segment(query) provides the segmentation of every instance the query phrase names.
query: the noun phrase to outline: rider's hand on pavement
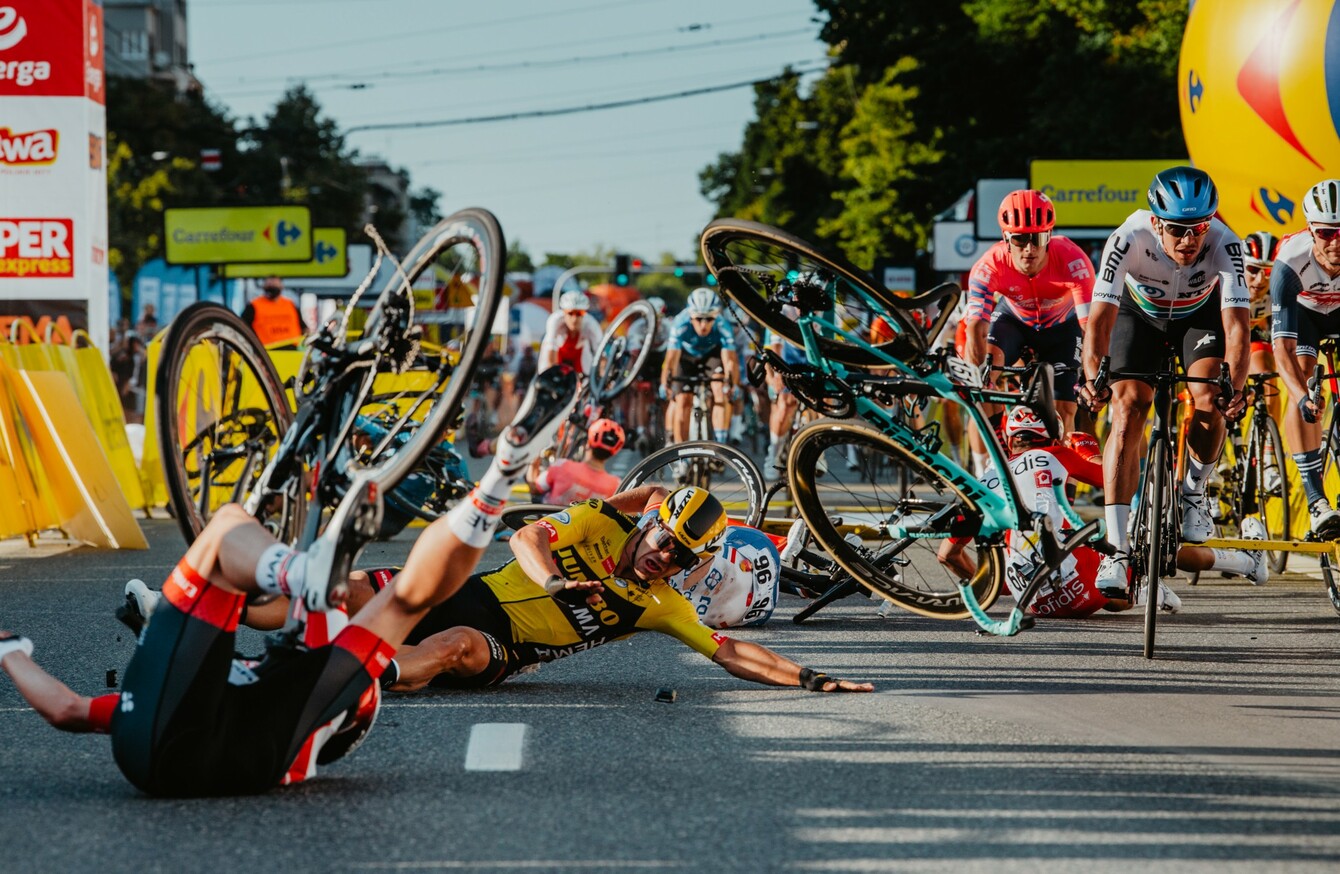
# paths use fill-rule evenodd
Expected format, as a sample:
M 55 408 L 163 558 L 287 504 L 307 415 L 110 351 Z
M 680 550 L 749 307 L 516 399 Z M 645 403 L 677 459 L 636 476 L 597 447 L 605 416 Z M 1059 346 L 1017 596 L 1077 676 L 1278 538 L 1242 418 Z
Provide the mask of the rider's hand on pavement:
M 588 593 L 587 602 L 593 604 L 600 599 L 601 595 L 604 591 L 604 584 L 597 580 L 587 581 L 565 579 L 555 575 L 543 584 L 545 589 L 551 596 L 567 591 L 580 591 Z

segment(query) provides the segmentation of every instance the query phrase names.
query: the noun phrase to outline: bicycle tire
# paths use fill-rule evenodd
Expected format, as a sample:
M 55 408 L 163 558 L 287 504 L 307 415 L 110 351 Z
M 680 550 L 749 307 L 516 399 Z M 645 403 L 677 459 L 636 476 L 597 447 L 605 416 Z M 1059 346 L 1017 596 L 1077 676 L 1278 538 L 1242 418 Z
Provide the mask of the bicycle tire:
M 638 377 L 650 354 L 656 337 L 658 316 L 651 304 L 644 300 L 637 300 L 625 307 L 606 329 L 595 355 L 592 378 L 592 394 L 599 402 L 608 402 L 628 389 Z M 648 323 L 643 342 L 631 359 L 627 355 L 626 347 L 616 356 L 612 354 L 620 338 L 626 341 L 638 316 Z M 620 369 L 607 371 L 604 367 L 613 356 L 623 360 L 611 362 Z
M 1147 545 L 1144 564 L 1147 589 L 1143 625 L 1143 655 L 1148 660 L 1155 656 L 1159 592 L 1165 561 L 1167 527 L 1165 523 L 1166 505 L 1171 496 L 1171 486 L 1167 455 L 1168 447 L 1166 441 L 1156 437 L 1152 442 L 1141 501 L 1147 503 L 1140 514 L 1146 523 Z M 1155 482 L 1156 476 L 1162 482 Z
M 827 448 L 854 446 L 868 450 L 870 457 L 908 473 L 908 487 L 893 486 L 900 493 L 892 499 L 904 523 L 918 516 L 932 516 L 954 505 L 971 517 L 980 513 L 974 501 L 900 444 L 871 427 L 847 421 L 818 420 L 796 433 L 788 458 L 788 473 L 793 499 L 812 536 L 836 562 L 860 584 L 906 610 L 933 618 L 956 619 L 969 616 L 952 576 L 939 563 L 934 549 L 920 549 L 909 559 L 903 554 L 915 544 L 939 543 L 949 532 L 948 524 L 942 529 L 926 530 L 901 547 L 891 538 L 878 550 L 849 543 L 833 518 L 845 510 L 824 497 L 818 481 L 822 475 L 841 485 L 837 469 L 846 452 L 834 455 L 826 474 L 819 474 L 818 463 Z M 1000 542 L 978 542 L 977 572 L 970 584 L 982 609 L 988 609 L 999 596 L 1005 573 L 1004 545 Z M 860 514 L 875 516 L 869 532 L 884 535 L 895 514 L 882 506 L 872 512 L 854 493 L 851 497 Z M 861 494 L 876 495 L 883 484 L 872 479 L 868 485 L 860 485 Z M 918 498 L 917 491 L 933 492 L 935 499 Z M 900 570 L 888 570 L 896 563 Z
M 759 527 L 766 512 L 766 490 L 763 475 L 753 460 L 738 449 L 709 441 L 688 441 L 658 450 L 640 461 L 625 474 L 619 485 L 620 492 L 648 484 L 656 484 L 669 488 L 670 484 L 658 473 L 670 470 L 675 463 L 682 463 L 690 467 L 690 477 L 698 478 L 685 484 L 698 485 L 714 492 L 729 512 L 743 504 L 744 514 L 735 516 L 751 527 Z M 715 489 L 708 465 L 709 459 L 719 460 L 733 470 L 740 483 L 739 487 L 726 491 L 718 478 Z
M 273 454 L 275 446 L 293 421 L 293 414 L 273 362 L 251 328 L 227 308 L 213 302 L 197 302 L 180 311 L 166 331 L 155 377 L 157 432 L 169 501 L 182 534 L 189 546 L 203 529 L 215 509 L 204 461 L 194 467 L 201 482 L 194 488 L 187 458 L 208 439 L 212 446 L 220 443 L 217 426 L 253 409 L 270 417 L 268 454 Z M 219 403 L 223 403 L 230 377 L 222 372 L 234 358 L 246 371 L 234 385 L 236 392 L 258 390 L 266 410 L 251 407 L 229 412 L 208 410 L 209 401 L 201 378 L 211 359 L 220 363 Z M 290 542 L 302 525 L 303 501 L 285 499 L 276 521 L 271 520 L 279 539 Z M 228 502 L 240 502 L 250 491 L 246 479 L 260 476 L 261 469 L 241 471 Z M 183 433 L 198 427 L 199 416 L 217 412 L 210 428 Z M 198 363 L 201 367 L 188 376 L 187 367 Z M 257 431 L 257 439 L 267 439 Z
M 1290 487 L 1281 436 L 1276 421 L 1266 416 L 1262 424 L 1252 426 L 1264 430 L 1264 435 L 1258 431 L 1256 437 L 1258 457 L 1256 466 L 1257 474 L 1256 492 L 1261 519 L 1266 528 L 1269 540 L 1292 540 L 1290 497 Z M 1287 550 L 1267 551 L 1268 565 L 1272 573 L 1284 573 L 1290 556 Z M 1279 474 L 1279 495 L 1271 495 L 1266 488 L 1265 473 L 1271 460 Z M 1278 523 L 1272 524 L 1271 518 L 1278 518 Z
M 712 221 L 701 234 L 700 247 L 705 262 L 723 292 L 752 318 L 796 346 L 804 348 L 804 338 L 797 320 L 783 311 L 784 304 L 792 300 L 797 278 L 811 273 L 835 281 L 819 295 L 812 295 L 825 311 L 831 308 L 840 321 L 854 320 L 851 330 L 863 341 L 871 338 L 875 319 L 881 316 L 896 333 L 893 339 L 871 346 L 893 359 L 913 363 L 927 352 L 928 344 L 924 331 L 907 316 L 907 303 L 870 279 L 869 275 L 841 257 L 823 252 L 804 240 L 778 228 L 742 219 L 725 218 Z M 888 366 L 888 360 L 861 346 L 819 336 L 819 350 L 827 358 L 850 366 Z M 821 311 L 818 305 L 799 307 L 803 310 Z M 781 296 L 771 293 L 783 287 Z
M 432 404 L 426 415 L 406 440 L 391 453 L 369 465 L 368 473 L 378 480 L 384 490 L 392 489 L 415 469 L 423 459 L 440 441 L 440 436 L 459 414 L 487 345 L 492 340 L 491 329 L 502 297 L 506 259 L 506 248 L 502 229 L 493 214 L 483 208 L 467 208 L 447 216 L 422 237 L 405 259 L 410 284 L 432 267 L 442 254 L 463 243 L 471 245 L 476 252 L 477 292 L 472 323 L 477 329 L 470 331 L 444 391 Z M 394 294 L 401 282 L 393 277 L 379 296 L 364 331 L 364 337 L 373 331 L 378 313 L 390 294 Z
M 563 507 L 559 505 L 539 503 L 526 503 L 507 506 L 502 513 L 500 520 L 502 525 L 516 531 L 532 523 L 543 516 L 562 511 Z

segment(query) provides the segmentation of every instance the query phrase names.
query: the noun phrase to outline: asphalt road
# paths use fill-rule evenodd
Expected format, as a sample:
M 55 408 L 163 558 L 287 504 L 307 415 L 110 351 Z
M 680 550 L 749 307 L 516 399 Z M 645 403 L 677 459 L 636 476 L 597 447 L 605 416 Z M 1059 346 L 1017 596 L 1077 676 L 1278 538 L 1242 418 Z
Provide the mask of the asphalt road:
M 1013 640 L 979 638 L 967 622 L 946 623 L 900 614 L 882 621 L 863 597 L 841 602 L 799 628 L 787 620 L 800 604 L 790 598 L 769 627 L 739 633 L 812 666 L 877 684 L 876 694 L 828 696 L 744 684 L 669 639 L 648 635 L 574 656 L 491 692 L 392 696 L 365 746 L 309 784 L 242 799 L 159 801 L 139 795 L 118 773 L 106 738 L 52 732 L 0 679 L 0 871 L 38 871 L 687 870 L 734 871 L 1336 871 L 1340 855 L 1340 626 L 1315 579 L 1290 577 L 1260 589 L 1222 579 L 1177 585 L 1184 612 L 1162 622 L 1158 660 L 1140 658 L 1140 617 L 1134 613 L 1045 623 Z M 124 668 L 134 642 L 111 616 L 126 578 L 139 575 L 157 586 L 182 549 L 173 522 L 147 523 L 148 553 L 30 551 L 11 542 L 0 548 L 0 624 L 33 637 L 39 661 L 83 694 L 101 694 L 107 670 Z M 366 552 L 363 565 L 404 558 L 408 537 Z M 521 754 L 516 771 L 469 770 L 490 751 L 503 759 Z M 677 690 L 675 704 L 653 701 L 661 686 Z

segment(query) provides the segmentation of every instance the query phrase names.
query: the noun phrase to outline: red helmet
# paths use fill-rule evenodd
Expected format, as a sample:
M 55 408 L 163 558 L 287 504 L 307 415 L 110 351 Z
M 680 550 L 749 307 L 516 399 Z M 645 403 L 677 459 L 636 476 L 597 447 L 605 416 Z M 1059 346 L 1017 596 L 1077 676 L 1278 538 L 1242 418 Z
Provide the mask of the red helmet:
M 1248 265 L 1267 267 L 1272 265 L 1276 257 L 1280 241 L 1276 236 L 1267 231 L 1257 231 L 1244 238 L 1245 261 Z
M 592 448 L 598 448 L 606 450 L 612 455 L 618 452 L 623 446 L 625 442 L 625 434 L 621 426 L 612 420 L 605 418 L 597 420 L 590 425 L 588 432 L 588 445 Z
M 1055 225 L 1055 213 L 1052 201 L 1040 191 L 1029 189 L 1021 189 L 1009 193 L 1001 203 L 998 213 L 1000 225 L 1005 234 L 1051 231 Z
M 1030 408 L 1023 406 L 1016 406 L 1010 412 L 1004 423 L 1004 433 L 1007 441 L 1017 436 L 1028 436 L 1046 440 L 1051 439 L 1045 424 Z

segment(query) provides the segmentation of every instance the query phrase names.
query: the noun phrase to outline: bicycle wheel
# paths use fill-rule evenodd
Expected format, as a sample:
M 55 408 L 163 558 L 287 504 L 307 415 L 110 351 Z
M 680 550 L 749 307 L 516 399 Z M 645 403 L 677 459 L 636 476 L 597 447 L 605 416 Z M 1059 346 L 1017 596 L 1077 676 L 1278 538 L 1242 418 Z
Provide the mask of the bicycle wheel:
M 243 502 L 254 490 L 262 472 L 294 417 L 272 361 L 250 327 L 228 309 L 215 303 L 201 302 L 189 306 L 172 321 L 165 336 L 155 379 L 157 429 L 169 501 L 185 540 L 191 544 L 218 508 L 228 502 Z M 304 508 L 297 492 L 289 492 L 268 501 L 257 516 L 280 538 L 289 541 L 300 527 Z
M 506 252 L 502 231 L 492 213 L 471 207 L 444 218 L 416 243 L 405 260 L 405 281 L 398 276 L 391 278 L 373 305 L 360 335 L 348 344 L 353 347 L 369 344 L 377 350 L 371 394 L 337 398 L 340 407 L 326 418 L 341 430 L 326 442 L 334 448 L 328 457 L 335 462 L 344 479 L 375 478 L 383 490 L 392 490 L 441 445 L 450 424 L 456 422 L 491 334 L 493 322 L 501 299 Z M 474 305 L 467 322 L 457 330 L 450 344 L 435 353 L 417 351 L 414 302 L 409 288 L 424 275 L 433 277 L 434 284 L 470 288 Z M 377 417 L 383 422 L 384 436 L 369 441 L 356 433 L 353 426 L 357 416 Z
M 651 352 L 657 329 L 657 315 L 651 304 L 644 300 L 638 300 L 625 307 L 606 329 L 595 357 L 594 372 L 591 376 L 592 393 L 600 401 L 607 402 L 625 391 L 637 378 Z
M 805 344 L 797 316 L 816 315 L 843 328 L 863 344 L 868 343 L 894 359 L 913 362 L 928 350 L 926 336 L 907 313 L 906 303 L 871 280 L 867 274 L 844 259 L 824 253 L 798 237 L 768 225 L 726 217 L 709 223 L 701 235 L 701 250 L 708 269 L 717 277 L 721 290 L 750 317 L 798 347 Z M 888 361 L 848 338 L 831 334 L 818 337 L 820 351 L 829 359 L 855 366 L 887 365 Z M 892 338 L 881 343 L 871 342 L 881 331 L 894 333 Z
M 500 518 L 501 524 L 514 531 L 519 530 L 545 516 L 553 513 L 562 511 L 564 508 L 558 505 L 538 503 L 521 504 L 511 505 L 504 510 Z
M 1165 550 L 1175 547 L 1175 540 L 1170 540 L 1168 528 L 1169 504 L 1174 493 L 1166 439 L 1155 438 L 1152 442 L 1140 494 L 1140 505 L 1131 541 L 1132 572 L 1137 585 L 1147 585 L 1145 601 L 1143 654 L 1146 659 L 1153 659 L 1157 623 L 1160 582 L 1167 564 Z
M 958 515 L 978 516 L 977 504 L 897 442 L 866 425 L 846 421 L 819 420 L 796 433 L 788 459 L 788 470 L 794 502 L 815 540 L 858 582 L 904 609 L 934 618 L 962 618 L 968 615 L 957 588 L 955 575 L 938 561 L 937 552 Z M 1005 568 L 1003 543 L 979 540 L 972 589 L 983 609 L 989 608 L 999 595 Z
M 1263 421 L 1253 424 L 1253 448 L 1255 477 L 1254 488 L 1259 515 L 1271 540 L 1292 540 L 1291 525 L 1290 492 L 1282 440 L 1277 424 L 1268 417 L 1261 417 Z M 1283 573 L 1287 566 L 1289 551 L 1267 551 L 1268 564 L 1272 573 Z M 1273 468 L 1275 475 L 1269 475 Z
M 766 511 L 765 488 L 762 473 L 749 456 L 737 449 L 708 441 L 689 441 L 654 452 L 633 466 L 621 480 L 619 492 L 646 485 L 658 485 L 670 492 L 682 485 L 698 485 L 709 490 L 723 505 L 731 516 L 752 527 L 758 527 Z M 719 462 L 721 469 L 714 471 L 714 462 Z

